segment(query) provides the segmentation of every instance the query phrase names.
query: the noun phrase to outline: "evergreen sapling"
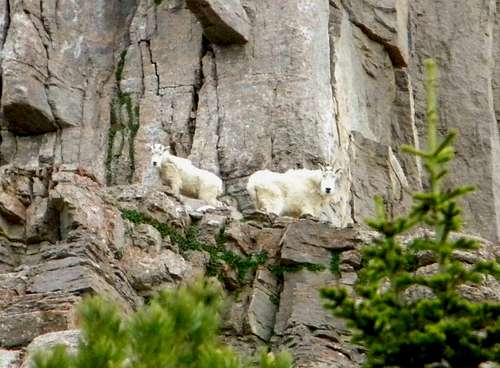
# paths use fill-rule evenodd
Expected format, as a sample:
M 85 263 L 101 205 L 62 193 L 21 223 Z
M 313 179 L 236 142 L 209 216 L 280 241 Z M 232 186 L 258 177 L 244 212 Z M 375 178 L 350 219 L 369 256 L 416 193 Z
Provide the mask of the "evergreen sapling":
M 460 209 L 457 203 L 458 198 L 471 191 L 471 187 L 448 188 L 442 183 L 447 171 L 446 166 L 454 157 L 453 141 L 456 133 L 452 132 L 443 139 L 438 138 L 437 68 L 433 60 L 426 60 L 427 115 L 428 134 L 426 151 L 411 147 L 402 147 L 405 151 L 420 157 L 427 174 L 427 191 L 414 194 L 414 205 L 407 215 L 392 219 L 387 217 L 382 199 L 376 198 L 376 218 L 368 222 L 369 226 L 379 233 L 381 237 L 362 250 L 363 266 L 354 289 L 356 297 L 349 295 L 345 289 L 328 288 L 322 290 L 322 296 L 328 300 L 327 307 L 336 315 L 346 319 L 349 327 L 354 328 L 353 342 L 363 345 L 367 350 L 367 358 L 364 367 L 451 367 L 478 367 L 480 363 L 487 361 L 500 362 L 500 303 L 493 301 L 470 301 L 461 295 L 460 289 L 464 284 L 477 285 L 487 277 L 499 279 L 500 271 L 497 261 L 483 261 L 466 266 L 453 256 L 455 251 L 464 250 L 469 251 L 479 248 L 474 240 L 450 236 L 461 229 Z M 436 270 L 429 275 L 418 272 L 418 253 L 424 251 L 431 254 L 437 265 Z M 420 226 L 432 228 L 432 235 L 413 239 L 406 245 L 401 243 L 401 235 Z M 418 297 L 410 296 L 414 291 L 420 291 Z

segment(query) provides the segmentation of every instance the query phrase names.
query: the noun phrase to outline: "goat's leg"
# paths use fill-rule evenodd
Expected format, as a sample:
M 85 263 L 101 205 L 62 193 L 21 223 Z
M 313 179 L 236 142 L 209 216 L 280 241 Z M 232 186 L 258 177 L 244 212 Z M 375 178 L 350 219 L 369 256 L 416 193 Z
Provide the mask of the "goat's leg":
M 167 190 L 165 192 L 171 195 L 180 201 L 181 197 L 180 198 L 180 193 L 182 185 L 182 180 L 180 176 L 180 172 L 175 165 L 169 162 L 164 162 L 161 167 L 160 172 L 160 178 Z
M 206 185 L 200 187 L 199 196 L 198 194 L 199 199 L 206 201 L 209 205 L 216 207 L 222 207 L 222 202 L 218 201 L 217 198 L 218 192 L 218 188 L 214 186 Z

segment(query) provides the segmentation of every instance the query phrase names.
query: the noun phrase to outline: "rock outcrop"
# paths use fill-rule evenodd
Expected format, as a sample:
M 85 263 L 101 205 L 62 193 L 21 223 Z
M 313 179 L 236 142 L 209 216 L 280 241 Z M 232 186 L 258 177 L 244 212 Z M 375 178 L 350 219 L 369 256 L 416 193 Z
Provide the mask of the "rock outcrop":
M 155 291 L 212 270 L 211 248 L 189 249 L 190 240 L 217 247 L 221 244 L 236 257 L 256 257 L 264 251 L 269 258 L 247 273 L 222 263 L 219 271 L 232 301 L 224 331 L 226 339 L 242 351 L 252 351 L 262 344 L 291 349 L 299 367 L 358 367 L 363 359 L 363 349 L 350 344 L 347 326 L 323 310 L 316 289 L 327 284 L 354 285 L 361 264 L 359 249 L 374 235 L 362 227 L 365 217 L 373 215 L 373 195 L 382 195 L 389 211 L 395 215 L 409 208 L 411 192 L 422 188 L 423 174 L 419 161 L 401 152 L 401 144 L 417 145 L 425 135 L 425 99 L 423 87 L 423 59 L 433 56 L 440 65 L 441 130 L 458 129 L 457 154 L 449 182 L 474 184 L 478 190 L 463 201 L 466 232 L 478 235 L 483 247 L 475 254 L 458 254 L 466 263 L 498 257 L 500 234 L 500 46 L 500 11 L 495 0 L 228 0 L 117 0 L 76 2 L 52 0 L 0 0 L 0 349 L 0 366 L 17 367 L 26 363 L 34 348 L 60 341 L 75 345 L 75 305 L 85 293 L 106 293 L 129 310 L 138 307 Z M 308 220 L 278 218 L 273 221 L 255 215 L 245 187 L 248 176 L 258 169 L 314 168 L 326 162 L 344 169 L 339 189 L 342 200 L 334 209 L 338 228 Z M 205 213 L 201 201 L 174 198 L 158 190 L 159 177 L 150 165 L 149 145 L 159 143 L 223 178 L 228 209 Z M 468 290 L 471 297 L 500 299 L 500 287 L 490 279 L 483 288 Z M 432 269 L 432 260 L 422 260 L 422 273 Z M 183 242 L 173 242 L 167 234 L 174 231 Z

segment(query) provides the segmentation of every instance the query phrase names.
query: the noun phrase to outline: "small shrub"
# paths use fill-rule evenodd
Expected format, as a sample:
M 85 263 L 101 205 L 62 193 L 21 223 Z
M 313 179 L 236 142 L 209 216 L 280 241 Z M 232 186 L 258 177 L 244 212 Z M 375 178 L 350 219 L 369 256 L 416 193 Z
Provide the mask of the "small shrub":
M 313 272 L 320 272 L 326 269 L 325 265 L 303 262 L 305 263 L 298 263 L 287 265 L 281 265 L 283 264 L 271 266 L 270 265 L 269 269 L 273 275 L 279 278 L 282 278 L 285 272 L 292 273 L 298 272 L 304 269 Z
M 229 347 L 223 344 L 218 336 L 223 303 L 222 290 L 211 280 L 199 280 L 194 283 L 182 286 L 175 290 L 164 290 L 153 297 L 150 303 L 129 316 L 123 315 L 115 303 L 100 297 L 91 297 L 84 300 L 78 309 L 82 333 L 76 354 L 71 354 L 63 346 L 57 346 L 49 351 L 36 353 L 33 360 L 34 368 L 105 368 L 116 367 L 145 368 L 249 368 L 253 367 L 268 368 L 291 368 L 291 357 L 286 353 L 275 354 L 269 353 L 262 353 L 257 363 L 248 362 L 239 356 Z
M 428 131 L 427 150 L 423 151 L 410 147 L 404 149 L 420 157 L 428 176 L 428 192 L 414 194 L 414 206 L 407 215 L 393 219 L 388 218 L 381 198 L 376 199 L 377 217 L 368 224 L 382 236 L 372 244 L 362 249 L 363 266 L 354 289 L 360 300 L 354 298 L 344 289 L 324 289 L 321 294 L 330 301 L 327 305 L 336 315 L 346 319 L 350 327 L 354 328 L 353 341 L 367 347 L 367 360 L 364 367 L 474 367 L 485 361 L 500 361 L 500 303 L 491 301 L 473 302 L 466 299 L 459 294 L 459 287 L 466 283 L 477 284 L 489 274 L 499 279 L 500 269 L 497 262 L 482 262 L 466 267 L 452 256 L 455 250 L 472 250 L 478 247 L 475 241 L 464 238 L 452 239 L 450 234 L 461 229 L 460 209 L 456 201 L 461 196 L 471 191 L 471 187 L 445 188 L 443 179 L 447 173 L 446 165 L 454 156 L 452 142 L 454 138 L 453 132 L 438 142 L 437 131 L 438 115 L 436 89 L 436 72 L 434 63 L 427 60 L 427 111 Z M 415 272 L 417 268 L 416 254 L 420 251 L 432 252 L 438 266 L 435 273 L 424 275 Z M 400 243 L 399 235 L 421 225 L 434 227 L 434 235 L 415 239 L 405 246 Z M 408 292 L 416 288 L 425 289 L 432 297 L 409 298 Z

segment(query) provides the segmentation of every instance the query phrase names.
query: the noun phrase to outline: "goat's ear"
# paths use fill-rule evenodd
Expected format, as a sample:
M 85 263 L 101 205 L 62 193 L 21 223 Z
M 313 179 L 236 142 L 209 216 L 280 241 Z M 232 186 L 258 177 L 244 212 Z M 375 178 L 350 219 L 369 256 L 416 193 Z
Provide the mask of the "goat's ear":
M 341 175 L 343 172 L 342 168 L 338 168 L 333 172 L 336 174 Z

